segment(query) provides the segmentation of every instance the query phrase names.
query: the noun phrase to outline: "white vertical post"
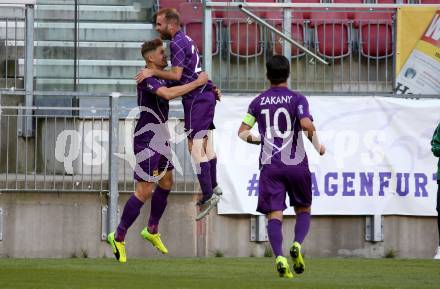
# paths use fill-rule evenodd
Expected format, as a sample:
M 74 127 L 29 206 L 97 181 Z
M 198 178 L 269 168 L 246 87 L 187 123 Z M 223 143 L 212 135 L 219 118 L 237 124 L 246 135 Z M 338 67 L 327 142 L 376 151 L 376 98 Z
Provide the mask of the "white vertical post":
M 292 33 L 292 16 L 291 9 L 285 8 L 283 10 L 283 32 L 290 37 L 291 37 Z M 292 45 L 289 41 L 285 40 L 283 40 L 283 55 L 288 58 L 290 65 L 291 63 L 291 53 Z M 291 80 L 290 74 L 287 83 L 288 81 L 288 86 L 290 89 L 291 85 L 290 78 Z M 291 0 L 284 0 L 285 3 L 291 3 Z
M 118 159 L 116 155 L 118 151 L 119 125 L 119 112 L 118 110 L 120 93 L 115 92 L 111 94 L 110 103 L 109 128 L 110 132 L 109 137 L 109 177 L 108 184 L 109 182 L 108 211 L 108 233 L 113 231 L 116 229 L 117 221 L 118 199 L 119 195 L 118 190 Z
M 203 23 L 204 30 L 203 31 L 203 40 L 204 44 L 203 55 L 203 68 L 210 78 L 212 77 L 212 37 L 213 33 L 212 28 L 212 9 L 211 7 L 206 5 L 207 0 L 203 0 L 203 14 L 204 18 Z
M 34 74 L 33 66 L 34 56 L 33 52 L 34 48 L 33 42 L 34 44 L 34 5 L 26 5 L 25 13 L 26 17 L 25 32 L 26 41 L 25 46 L 25 86 L 26 95 L 25 98 L 25 106 L 28 107 L 33 106 L 33 94 L 34 86 L 33 88 Z M 23 136 L 28 137 L 32 136 L 32 111 L 26 110 L 24 114 L 24 125 Z

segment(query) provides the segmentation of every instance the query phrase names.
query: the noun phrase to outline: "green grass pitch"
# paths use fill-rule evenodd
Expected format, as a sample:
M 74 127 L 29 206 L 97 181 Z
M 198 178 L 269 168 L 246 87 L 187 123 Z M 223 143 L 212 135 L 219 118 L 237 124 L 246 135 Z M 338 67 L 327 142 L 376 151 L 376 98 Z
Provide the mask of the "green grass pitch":
M 131 259 L 125 264 L 119 264 L 112 259 L 0 259 L 0 288 L 4 289 L 13 288 L 45 288 L 61 289 L 66 288 L 102 288 L 133 289 L 137 288 L 166 289 L 215 289 L 219 288 L 230 289 L 237 288 L 241 289 L 310 288 L 338 289 L 367 288 L 375 289 L 386 288 L 412 289 L 419 288 L 440 288 L 440 261 L 428 260 L 380 259 L 343 259 L 339 258 L 325 259 L 306 259 L 306 272 L 293 279 L 280 279 L 276 273 L 273 258 L 174 258 Z

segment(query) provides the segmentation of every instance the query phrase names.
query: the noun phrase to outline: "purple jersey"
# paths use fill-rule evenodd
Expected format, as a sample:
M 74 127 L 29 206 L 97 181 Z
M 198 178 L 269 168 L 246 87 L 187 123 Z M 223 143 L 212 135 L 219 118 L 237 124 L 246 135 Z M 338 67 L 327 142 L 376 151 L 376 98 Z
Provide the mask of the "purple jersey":
M 312 118 L 309 112 L 309 106 L 306 98 L 302 95 L 292 91 L 285 87 L 272 87 L 255 98 L 249 106 L 248 113 L 244 122 L 252 127 L 256 121 L 261 138 L 260 168 L 265 166 L 281 168 L 294 165 L 308 168 L 308 163 L 302 139 L 300 120 L 305 117 Z
M 193 40 L 182 31 L 178 31 L 174 36 L 170 42 L 171 60 L 171 65 L 174 67 L 182 67 L 183 69 L 182 76 L 179 83 L 180 85 L 187 84 L 197 79 L 198 75 L 202 70 L 199 52 Z M 184 96 L 187 97 L 194 97 L 203 92 L 209 90 L 213 88 L 212 82 L 210 80 L 206 85 L 196 89 Z
M 135 141 L 150 141 L 154 136 L 159 137 L 164 133 L 168 131 L 166 128 L 166 123 L 168 119 L 169 106 L 169 102 L 156 94 L 156 91 L 161 87 L 167 87 L 169 83 L 167 81 L 153 77 L 149 77 L 137 85 L 137 92 L 138 98 L 137 102 L 140 109 L 140 116 L 135 129 Z

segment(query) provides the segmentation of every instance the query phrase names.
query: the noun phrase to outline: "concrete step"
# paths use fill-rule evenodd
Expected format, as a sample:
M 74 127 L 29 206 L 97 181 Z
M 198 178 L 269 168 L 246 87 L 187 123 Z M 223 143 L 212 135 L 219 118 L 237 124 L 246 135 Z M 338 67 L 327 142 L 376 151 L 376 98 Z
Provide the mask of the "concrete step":
M 86 1 L 78 1 L 82 4 L 79 6 L 80 20 L 88 20 L 89 17 L 94 16 L 96 17 L 89 20 L 100 20 L 105 14 L 108 18 L 110 11 L 114 17 L 115 14 L 119 17 L 113 20 L 117 21 L 130 20 L 126 17 L 132 14 L 140 13 L 147 17 L 143 20 L 149 20 L 153 12 L 154 2 L 156 1 L 141 1 L 103 0 L 94 0 Z M 40 0 L 35 8 L 36 10 L 36 19 L 73 19 L 74 4 L 74 0 Z M 2 6 L 0 10 L 0 18 L 25 18 L 25 11 L 23 7 L 17 6 L 9 6 L 11 7 Z
M 79 69 L 78 76 L 82 78 L 96 78 L 125 79 L 132 80 L 137 73 L 146 63 L 142 60 L 78 60 L 77 64 Z M 38 78 L 66 78 L 73 77 L 74 61 L 72 60 L 58 59 L 34 59 L 34 74 Z M 19 69 L 19 75 L 24 75 L 24 59 L 18 59 Z
M 119 21 L 128 22 L 140 22 L 145 23 L 151 19 L 152 13 L 151 9 L 143 8 L 139 5 L 133 6 L 90 5 L 89 5 L 78 5 L 79 14 L 78 16 L 80 21 L 106 21 L 121 22 Z M 74 20 L 74 12 L 75 8 L 74 5 L 55 5 L 51 4 L 49 5 L 37 5 L 35 16 L 37 21 L 42 20 L 61 20 L 65 21 L 70 20 Z
M 126 6 L 130 5 L 133 6 L 139 6 L 147 8 L 152 8 L 158 2 L 155 0 L 101 0 L 78 0 L 77 2 L 82 5 L 104 5 L 117 6 L 115 5 Z M 74 5 L 76 0 L 38 0 L 36 4 L 42 5 L 40 4 L 55 5 Z
M 3 20 L 7 18 L 11 20 L 15 18 L 24 19 L 25 15 L 25 11 L 24 8 L 15 6 L 9 7 L 2 6 L 0 9 L 0 19 L 2 19 Z
M 97 42 L 101 41 L 120 42 L 140 42 L 157 36 L 152 24 L 130 23 L 112 23 L 90 22 L 81 22 L 79 25 L 79 41 L 92 41 Z M 69 22 L 38 22 L 34 24 L 35 30 L 34 40 L 57 41 L 73 41 L 74 37 L 74 24 Z M 13 40 L 24 40 L 24 22 L 20 21 L 11 23 L 4 21 L 0 21 L 0 39 Z
M 141 59 L 140 49 L 143 42 L 85 42 L 83 41 L 78 43 L 78 59 L 96 59 L 137 60 Z M 34 57 L 37 59 L 72 59 L 74 54 L 74 41 L 34 41 Z M 15 59 L 24 57 L 24 41 L 15 41 L 12 40 L 8 41 L 0 42 L 0 55 L 6 55 L 6 46 L 8 46 L 8 52 L 9 58 Z
M 136 84 L 134 80 L 130 79 L 94 79 L 80 78 L 82 79 L 77 79 L 78 91 L 85 92 L 94 92 L 99 93 L 103 92 L 116 91 L 124 93 L 132 94 L 136 94 Z M 40 90 L 53 91 L 57 90 L 60 91 L 72 91 L 73 87 L 73 78 L 36 78 L 36 90 Z

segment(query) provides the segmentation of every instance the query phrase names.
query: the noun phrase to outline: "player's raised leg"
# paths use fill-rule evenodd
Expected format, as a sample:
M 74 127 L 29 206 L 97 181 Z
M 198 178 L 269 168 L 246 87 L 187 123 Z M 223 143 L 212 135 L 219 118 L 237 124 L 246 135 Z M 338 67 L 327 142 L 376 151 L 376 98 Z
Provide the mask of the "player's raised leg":
M 122 263 L 126 262 L 125 240 L 125 236 L 127 231 L 134 222 L 139 215 L 140 214 L 140 210 L 144 203 L 151 197 L 151 193 L 153 188 L 153 183 L 145 182 L 136 182 L 136 189 L 135 193 L 130 196 L 124 207 L 123 213 L 119 224 L 116 231 L 109 234 L 107 238 L 107 241 L 110 245 L 115 256 L 118 261 Z
M 203 218 L 215 207 L 219 200 L 220 196 L 214 193 L 212 185 L 211 170 L 209 161 L 205 149 L 207 140 L 206 136 L 202 138 L 188 138 L 188 145 L 191 156 L 194 163 L 193 163 L 196 167 L 197 175 L 202 192 L 202 196 L 197 205 L 201 206 L 201 210 L 197 216 L 196 215 L 196 220 L 199 220 Z
M 163 243 L 160 237 L 159 228 L 159 223 L 162 216 L 166 208 L 167 204 L 167 200 L 173 184 L 172 170 L 170 168 L 159 182 L 152 196 L 151 203 L 151 209 L 148 224 L 140 233 L 143 238 L 148 241 L 160 252 L 164 254 L 168 253 L 167 249 Z
M 210 199 L 213 193 L 211 175 L 210 170 L 210 164 L 208 159 L 204 148 L 206 145 L 207 137 L 203 137 L 201 138 L 188 138 L 188 148 L 192 158 L 193 164 L 196 167 L 197 177 L 198 178 L 202 193 L 202 197 L 200 202 L 203 203 Z
M 301 251 L 301 245 L 305 238 L 308 233 L 310 225 L 310 207 L 295 207 L 296 218 L 296 222 L 294 232 L 295 232 L 294 241 L 290 249 L 290 254 L 293 260 L 293 268 L 296 273 L 299 274 L 303 273 L 305 269 L 305 263 Z
M 221 196 L 223 193 L 220 187 L 217 182 L 217 158 L 214 147 L 213 130 L 209 130 L 207 136 L 206 146 L 205 149 L 209 162 L 210 168 L 211 182 L 214 194 Z

